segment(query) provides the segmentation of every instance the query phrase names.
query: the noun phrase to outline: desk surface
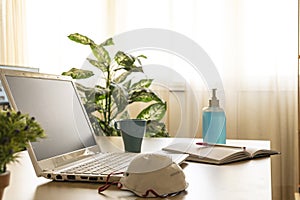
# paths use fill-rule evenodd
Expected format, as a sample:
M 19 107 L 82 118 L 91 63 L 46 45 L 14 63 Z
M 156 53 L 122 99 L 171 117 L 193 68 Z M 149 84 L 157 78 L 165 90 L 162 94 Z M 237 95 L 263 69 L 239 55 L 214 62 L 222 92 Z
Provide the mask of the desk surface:
M 263 158 L 254 160 L 244 161 L 227 165 L 218 166 L 191 162 L 187 162 L 182 165 L 189 186 L 186 191 L 170 199 L 183 199 L 187 200 L 200 199 L 228 199 L 232 200 L 253 199 L 260 199 L 264 200 L 271 199 L 271 169 L 270 158 Z M 96 192 L 100 184 L 94 183 L 54 182 L 41 177 L 36 177 L 34 170 L 32 166 L 27 152 L 25 151 L 20 154 L 19 162 L 7 166 L 11 172 L 11 182 L 9 186 L 5 191 L 3 200 L 46 200 L 87 199 L 91 200 L 108 199 L 146 199 L 135 196 L 130 192 L 118 190 L 114 185 L 100 195 Z M 159 150 L 175 139 L 167 138 L 146 138 L 143 142 L 142 152 L 147 152 Z M 98 138 L 100 146 L 108 151 L 122 151 L 123 145 L 119 137 Z M 228 140 L 228 144 L 236 145 L 253 146 L 263 148 L 270 148 L 270 143 L 266 141 L 232 140 Z

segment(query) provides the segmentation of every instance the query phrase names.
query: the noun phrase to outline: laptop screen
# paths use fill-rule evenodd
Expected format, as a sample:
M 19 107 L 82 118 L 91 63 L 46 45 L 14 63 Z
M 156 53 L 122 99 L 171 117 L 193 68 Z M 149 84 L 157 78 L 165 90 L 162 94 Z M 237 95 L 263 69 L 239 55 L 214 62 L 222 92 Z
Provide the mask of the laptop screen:
M 7 83 L 17 109 L 23 113 L 28 113 L 32 116 L 35 117 L 45 131 L 47 137 L 37 142 L 32 143 L 32 147 L 38 161 L 85 148 L 96 145 L 95 139 L 93 136 L 93 132 L 79 97 L 75 89 L 75 85 L 72 81 L 68 80 L 54 79 L 37 77 L 23 76 L 5 75 Z

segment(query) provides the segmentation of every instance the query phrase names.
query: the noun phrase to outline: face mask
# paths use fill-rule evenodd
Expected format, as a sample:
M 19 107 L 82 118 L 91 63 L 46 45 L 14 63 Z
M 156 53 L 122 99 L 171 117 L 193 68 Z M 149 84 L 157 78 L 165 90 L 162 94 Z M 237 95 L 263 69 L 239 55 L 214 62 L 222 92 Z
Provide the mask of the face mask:
M 168 196 L 175 195 L 186 189 L 188 185 L 185 180 L 185 176 L 180 166 L 173 162 L 171 158 L 165 155 L 157 154 L 141 154 L 132 160 L 128 167 L 127 171 L 123 173 L 123 176 L 117 184 L 119 189 L 128 190 L 132 192 L 141 197 L 164 197 Z M 99 192 L 101 192 L 108 188 L 110 184 L 107 184 L 99 188 Z

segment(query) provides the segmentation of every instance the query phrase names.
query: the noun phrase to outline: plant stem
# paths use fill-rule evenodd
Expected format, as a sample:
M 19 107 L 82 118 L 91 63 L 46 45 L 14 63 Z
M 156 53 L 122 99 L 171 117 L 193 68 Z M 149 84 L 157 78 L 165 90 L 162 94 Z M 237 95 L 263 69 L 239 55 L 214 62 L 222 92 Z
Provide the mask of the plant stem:
M 111 76 L 110 66 L 108 66 L 107 69 L 107 73 L 106 88 L 110 89 L 107 91 L 109 91 L 107 96 L 106 97 L 105 102 L 106 100 L 105 107 L 106 105 L 105 112 L 106 110 L 105 117 L 105 121 L 106 127 L 109 127 L 110 119 L 111 103 L 111 90 L 110 86 L 111 82 L 110 80 Z M 108 134 L 109 130 L 110 129 L 106 128 L 107 130 L 106 134 Z M 110 132 L 109 134 L 111 134 Z
M 0 167 L 0 174 L 6 172 L 6 164 L 4 163 L 5 164 L 1 164 Z

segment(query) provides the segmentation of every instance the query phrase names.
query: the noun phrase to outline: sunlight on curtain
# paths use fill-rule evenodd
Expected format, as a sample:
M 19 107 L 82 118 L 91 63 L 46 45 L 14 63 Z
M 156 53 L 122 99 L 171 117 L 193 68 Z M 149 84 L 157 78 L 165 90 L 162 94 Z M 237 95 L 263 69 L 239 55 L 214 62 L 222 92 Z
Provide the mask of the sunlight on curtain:
M 110 37 L 114 36 L 123 32 L 141 28 L 161 28 L 175 31 L 184 35 L 198 43 L 209 55 L 218 69 L 223 81 L 225 92 L 225 109 L 227 117 L 227 130 L 228 138 L 270 140 L 273 148 L 282 152 L 281 156 L 272 157 L 272 175 L 273 199 L 293 199 L 293 194 L 298 184 L 297 123 L 297 91 L 298 21 L 297 0 L 263 0 L 259 1 L 243 0 L 190 0 L 184 1 L 162 0 L 74 0 L 71 5 L 65 1 L 55 0 L 49 1 L 27 0 L 28 57 L 30 66 L 38 67 L 44 72 L 59 73 L 72 67 L 80 67 L 90 52 L 89 48 L 69 41 L 67 37 L 70 33 L 78 32 L 93 38 L 99 43 Z M 167 55 L 149 51 L 145 52 L 148 58 L 145 64 L 151 66 L 155 65 L 163 67 L 159 71 L 165 73 L 155 73 L 159 70 L 149 69 L 149 73 L 161 81 L 164 86 L 170 90 L 170 101 L 172 109 L 168 121 L 169 128 L 174 135 L 187 136 L 193 136 L 192 131 L 196 131 L 196 136 L 201 136 L 201 109 L 207 105 L 209 93 L 205 84 L 201 81 L 199 76 L 190 76 L 193 72 L 187 72 L 188 65 L 172 55 Z
M 0 64 L 26 66 L 26 38 L 26 34 L 25 27 L 26 29 L 25 10 L 26 12 L 25 3 L 23 0 L 16 0 L 12 1 L 8 0 L 1 0 L 0 7 L 1 14 L 0 17 Z
M 93 0 L 84 1 L 80 0 L 68 1 L 54 0 L 48 1 L 30 0 L 26 0 L 27 12 L 28 47 L 28 52 L 30 52 L 28 56 L 30 66 L 40 68 L 42 72 L 60 74 L 64 71 L 74 67 L 80 68 L 82 64 L 90 53 L 89 47 L 78 44 L 69 40 L 66 36 L 77 32 L 90 37 L 99 43 L 109 37 L 106 30 L 108 11 L 105 9 L 107 5 L 105 1 Z
M 227 41 L 236 41 L 234 57 L 235 65 L 229 66 L 224 66 L 225 69 L 232 69 L 234 73 L 224 73 L 226 89 L 226 101 L 236 106 L 225 105 L 229 117 L 233 116 L 235 120 L 230 122 L 229 128 L 234 138 L 258 139 L 264 139 L 271 140 L 272 148 L 280 150 L 282 154 L 278 157 L 272 158 L 272 167 L 273 199 L 292 199 L 298 183 L 298 156 L 297 151 L 298 147 L 297 136 L 297 59 L 297 1 L 290 1 L 286 2 L 276 1 L 260 1 L 259 3 L 251 1 L 240 1 L 238 11 L 235 15 L 236 23 L 231 30 L 235 38 Z M 278 11 L 285 13 L 284 16 L 278 16 Z M 267 9 L 271 4 L 273 9 Z

